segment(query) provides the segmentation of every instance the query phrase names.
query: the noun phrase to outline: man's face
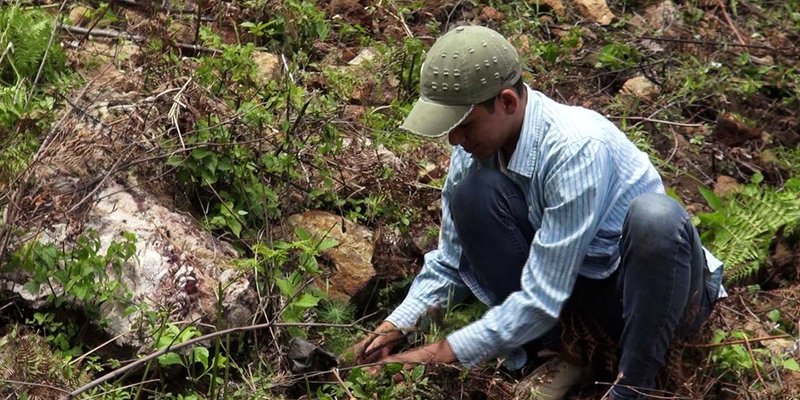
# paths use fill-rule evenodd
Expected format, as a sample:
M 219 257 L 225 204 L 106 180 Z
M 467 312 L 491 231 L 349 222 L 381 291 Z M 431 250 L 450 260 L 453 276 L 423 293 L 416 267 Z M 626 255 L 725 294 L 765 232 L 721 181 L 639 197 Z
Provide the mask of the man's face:
M 490 112 L 485 106 L 476 105 L 462 123 L 452 129 L 448 135 L 450 145 L 461 145 L 464 150 L 480 160 L 486 160 L 492 156 L 513 137 L 513 127 L 511 115 L 505 110 L 502 101 L 496 96 L 494 112 Z

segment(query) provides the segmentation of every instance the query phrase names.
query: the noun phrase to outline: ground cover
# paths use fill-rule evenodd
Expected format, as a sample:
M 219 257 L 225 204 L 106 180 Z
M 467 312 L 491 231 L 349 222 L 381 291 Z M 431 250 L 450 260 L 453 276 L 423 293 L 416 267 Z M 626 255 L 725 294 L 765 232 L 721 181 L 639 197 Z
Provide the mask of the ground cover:
M 405 383 L 392 383 L 393 367 L 377 378 L 344 363 L 333 371 L 327 353 L 339 354 L 396 305 L 438 233 L 439 193 L 450 153 L 445 142 L 423 142 L 396 129 L 417 95 L 418 72 L 425 50 L 439 34 L 460 23 L 478 23 L 496 28 L 517 44 L 526 66 L 525 78 L 531 86 L 560 101 L 595 109 L 617 123 L 660 169 L 669 192 L 691 211 L 708 247 L 725 261 L 728 293 L 699 337 L 675 345 L 661 380 L 667 398 L 792 398 L 800 395 L 798 356 L 800 253 L 799 117 L 800 95 L 800 4 L 795 1 L 615 1 L 608 4 L 613 17 L 593 19 L 572 2 L 382 1 L 335 0 L 327 2 L 254 0 L 159 3 L 130 1 L 8 3 L 0 12 L 0 91 L 0 207 L 0 269 L 4 281 L 20 275 L 28 287 L 62 286 L 36 306 L 3 288 L 0 304 L 0 393 L 14 398 L 54 398 L 83 387 L 82 398 L 511 398 L 516 375 L 491 364 L 469 371 L 447 366 L 421 366 L 405 373 Z M 238 271 L 251 277 L 257 297 L 252 323 L 225 334 L 221 306 L 211 320 L 180 321 L 168 310 L 143 308 L 114 277 L 142 244 L 130 236 L 118 238 L 108 251 L 86 227 L 90 208 L 104 187 L 134 182 L 236 249 Z M 307 282 L 325 274 L 331 261 L 323 254 L 338 243 L 302 233 L 289 238 L 282 233 L 285 217 L 311 209 L 328 211 L 373 230 L 375 280 L 347 304 Z M 102 333 L 104 305 L 112 301 L 126 302 L 138 316 L 143 345 L 137 349 L 117 347 Z M 433 311 L 410 340 L 430 341 L 482 314 L 478 304 Z M 38 241 L 37 233 L 63 223 L 79 245 L 68 249 Z M 575 398 L 601 398 L 611 378 L 602 381 L 571 395 Z M 293 358 L 292 337 L 321 346 L 318 350 Z M 221 300 L 225 288 L 211 288 Z

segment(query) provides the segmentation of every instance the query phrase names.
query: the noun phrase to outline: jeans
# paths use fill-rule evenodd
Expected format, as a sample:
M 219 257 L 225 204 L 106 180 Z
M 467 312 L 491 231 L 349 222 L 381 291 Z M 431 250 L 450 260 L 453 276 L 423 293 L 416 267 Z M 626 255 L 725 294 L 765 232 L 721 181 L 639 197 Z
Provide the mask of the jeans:
M 561 317 L 569 310 L 580 310 L 578 314 L 593 317 L 605 333 L 616 341 L 620 349 L 618 371 L 621 377 L 612 392 L 615 399 L 639 398 L 653 388 L 658 370 L 663 366 L 670 343 L 676 335 L 683 337 L 696 331 L 708 317 L 715 302 L 721 279 L 722 267 L 711 274 L 707 271 L 705 256 L 698 234 L 688 215 L 677 202 L 663 194 L 647 193 L 639 196 L 632 202 L 625 220 L 620 241 L 620 261 L 617 270 L 608 278 L 597 280 L 579 276 Z M 467 176 L 456 188 L 451 201 L 451 213 L 463 248 L 460 268 L 470 269 L 482 286 L 493 293 L 498 302 L 502 302 L 509 294 L 520 289 L 521 270 L 527 259 L 535 231 L 528 221 L 527 206 L 522 191 L 513 181 L 497 170 L 479 169 Z M 555 328 L 525 348 L 558 349 L 562 323 Z

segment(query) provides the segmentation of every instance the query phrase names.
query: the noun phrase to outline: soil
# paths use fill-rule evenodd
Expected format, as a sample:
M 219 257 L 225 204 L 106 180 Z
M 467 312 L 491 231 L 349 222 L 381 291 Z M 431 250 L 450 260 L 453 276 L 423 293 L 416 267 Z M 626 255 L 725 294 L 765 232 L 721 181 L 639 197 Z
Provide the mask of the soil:
M 565 15 L 537 14 L 528 1 L 493 7 L 472 2 L 434 0 L 383 2 L 334 0 L 317 2 L 332 23 L 343 22 L 360 27 L 372 42 L 397 43 L 412 35 L 428 47 L 440 32 L 459 23 L 477 23 L 511 30 L 527 61 L 525 79 L 532 87 L 561 102 L 595 109 L 619 124 L 625 116 L 627 127 L 644 131 L 657 156 L 672 166 L 662 171 L 665 185 L 676 192 L 693 213 L 709 211 L 697 188 L 714 186 L 721 175 L 744 184 L 756 173 L 764 174 L 766 184 L 779 185 L 793 173 L 761 154 L 778 146 L 796 147 L 800 141 L 800 118 L 797 114 L 799 82 L 783 80 L 785 70 L 800 68 L 798 27 L 774 18 L 768 9 L 780 3 L 759 5 L 740 2 L 735 16 L 729 6 L 713 1 L 701 8 L 683 1 L 675 5 L 682 16 L 696 21 L 670 25 L 668 36 L 626 23 L 628 17 L 646 8 L 638 2 L 612 2 L 611 7 L 619 23 L 606 28 L 578 18 L 568 3 Z M 115 3 L 113 7 L 122 18 L 113 25 L 120 30 L 162 41 L 162 50 L 140 49 L 122 60 L 108 58 L 109 40 L 65 35 L 62 40 L 75 46 L 68 50 L 73 66 L 93 82 L 75 101 L 81 112 L 66 115 L 58 154 L 40 167 L 39 180 L 46 180 L 68 168 L 78 187 L 98 182 L 94 170 L 123 165 L 138 176 L 165 176 L 162 166 L 147 157 L 158 147 L 157 134 L 173 125 L 187 131 L 208 114 L 233 114 L 227 105 L 208 95 L 208 89 L 191 83 L 181 95 L 186 110 L 176 121 L 168 118 L 171 102 L 151 99 L 183 85 L 195 66 L 190 58 L 167 68 L 163 61 L 166 49 L 191 58 L 203 51 L 179 46 L 179 41 L 193 41 L 195 22 L 182 22 L 185 32 L 178 36 L 167 31 L 165 12 L 148 7 L 125 7 Z M 329 161 L 344 167 L 338 188 L 342 198 L 352 195 L 380 194 L 404 208 L 416 211 L 406 233 L 390 228 L 379 220 L 370 222 L 378 237 L 373 261 L 382 287 L 414 277 L 426 253 L 437 244 L 427 231 L 440 220 L 439 192 L 429 184 L 442 179 L 447 169 L 449 150 L 440 142 L 428 142 L 396 155 L 400 164 L 391 166 L 392 178 L 376 178 L 375 171 L 387 164 L 374 151 L 355 146 Z M 753 281 L 730 288 L 731 297 L 721 302 L 700 338 L 677 347 L 663 380 L 670 393 L 693 398 L 742 398 L 747 392 L 759 399 L 800 394 L 797 372 L 776 371 L 788 385 L 776 393 L 772 388 L 748 390 L 755 379 L 738 384 L 720 380 L 700 368 L 708 365 L 708 348 L 691 347 L 708 341 L 714 329 L 732 330 L 750 323 L 762 327 L 764 336 L 774 335 L 765 312 L 779 308 L 784 321 L 800 321 L 800 243 L 790 234 L 775 241 L 767 266 Z M 332 122 L 355 139 L 369 138 L 363 116 L 388 106 L 401 91 L 402 81 L 366 75 L 337 112 L 335 121 L 302 121 L 296 133 L 301 136 Z M 508 398 L 514 379 L 493 368 L 462 373 L 443 366 L 430 371 L 429 377 L 444 387 L 445 398 Z M 346 68 L 362 45 L 351 37 L 341 40 L 333 33 L 327 39 L 308 43 L 308 69 L 296 77 L 299 84 L 320 92 L 332 90 L 332 84 L 320 71 L 327 67 Z M 741 94 L 728 87 L 712 92 L 713 86 L 682 93 L 688 80 L 676 71 L 716 64 L 756 70 L 765 84 Z M 41 199 L 20 210 L 26 229 L 69 216 L 59 213 L 74 206 L 83 196 L 52 194 L 52 188 L 29 186 L 24 198 Z M 241 3 L 202 1 L 202 12 L 211 18 L 208 24 L 228 44 L 247 36 L 233 28 L 250 17 L 267 15 L 270 1 L 261 9 L 244 12 Z M 622 109 L 616 98 L 625 81 L 644 74 L 661 88 L 658 98 Z M 598 54 L 610 43 L 626 43 L 637 49 L 640 58 L 626 66 L 597 68 Z M 302 192 L 280 193 L 288 212 L 301 210 Z M 174 186 L 167 175 L 151 184 L 159 196 L 170 199 Z M 545 60 L 540 53 L 547 42 L 566 50 L 557 62 Z M 599 384 L 572 394 L 573 399 L 599 398 L 606 390 Z M 746 80 L 741 76 L 720 78 L 713 66 L 699 76 L 726 82 Z M 534 21 L 538 31 L 515 31 L 516 17 Z M 688 67 L 682 63 L 687 53 L 693 55 L 699 66 Z M 185 199 L 176 199 L 175 206 L 197 213 Z M 578 42 L 570 47 L 566 42 L 571 32 L 578 32 Z M 745 286 L 757 283 L 762 289 L 757 296 Z M 361 311 L 377 309 L 375 304 L 359 304 Z M 376 296 L 356 296 L 368 303 Z M 105 102 L 106 110 L 90 107 Z M 398 55 L 389 69 L 402 62 Z M 403 290 L 393 292 L 395 303 Z M 103 129 L 85 130 L 88 124 Z M 743 64 L 743 53 L 752 61 Z M 310 179 L 322 179 L 311 171 Z

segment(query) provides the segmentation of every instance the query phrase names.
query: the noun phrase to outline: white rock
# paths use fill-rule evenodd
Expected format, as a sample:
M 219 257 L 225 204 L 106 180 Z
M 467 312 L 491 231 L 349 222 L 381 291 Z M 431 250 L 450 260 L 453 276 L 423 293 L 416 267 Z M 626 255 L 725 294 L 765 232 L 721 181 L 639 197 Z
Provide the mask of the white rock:
M 650 100 L 660 92 L 660 87 L 644 76 L 637 76 L 630 79 L 624 83 L 620 93 L 623 96 L 636 98 L 640 100 Z

